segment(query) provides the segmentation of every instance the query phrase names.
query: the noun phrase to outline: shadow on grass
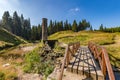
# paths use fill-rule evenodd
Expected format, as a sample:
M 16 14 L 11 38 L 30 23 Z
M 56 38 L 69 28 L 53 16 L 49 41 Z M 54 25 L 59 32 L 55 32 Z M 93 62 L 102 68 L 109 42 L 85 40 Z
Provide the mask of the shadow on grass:
M 109 54 L 109 57 L 111 62 L 114 67 L 116 67 L 120 68 L 120 59 L 113 56 L 114 55 Z
M 16 59 L 22 57 L 20 54 L 0 54 L 0 58 L 1 57 L 4 59 L 10 59 L 8 58 Z
M 67 38 L 71 38 L 75 36 L 66 36 L 58 38 L 58 39 Z

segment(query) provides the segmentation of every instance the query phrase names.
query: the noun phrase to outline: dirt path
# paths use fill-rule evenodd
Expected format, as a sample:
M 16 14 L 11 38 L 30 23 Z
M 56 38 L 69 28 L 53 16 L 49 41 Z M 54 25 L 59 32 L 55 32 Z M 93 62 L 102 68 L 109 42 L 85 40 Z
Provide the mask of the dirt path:
M 8 57 L 8 58 L 4 60 L 4 59 L 1 58 L 3 57 L 0 58 L 1 60 L 0 66 L 1 64 L 0 69 L 1 70 L 3 70 L 8 71 L 5 69 L 9 69 L 7 70 L 12 73 L 16 73 L 18 77 L 18 80 L 40 80 L 40 78 L 41 76 L 37 74 L 26 74 L 24 73 L 22 67 L 24 66 L 22 65 L 17 66 L 19 65 L 15 66 L 17 65 L 16 64 L 21 64 L 24 60 L 23 60 L 22 56 L 30 51 L 31 51 L 37 47 L 39 45 L 35 44 L 26 44 L 24 45 L 20 45 L 14 48 L 9 50 L 4 53 L 5 56 L 9 55 L 13 55 L 13 57 Z M 9 64 L 9 66 L 1 67 L 6 64 Z M 16 58 L 12 58 L 16 55 L 20 56 Z M 17 63 L 15 64 L 13 64 L 13 63 Z
M 18 80 L 41 80 L 42 76 L 41 78 L 41 75 L 37 74 L 32 74 L 24 73 L 21 67 L 17 67 L 18 75 Z M 38 45 L 34 44 L 30 46 L 27 46 L 23 47 L 19 50 L 23 51 L 23 54 L 25 54 L 30 51 L 31 51 L 37 47 L 37 46 Z
M 31 51 L 32 50 L 37 46 L 35 45 L 31 46 L 23 47 L 22 50 L 24 51 Z

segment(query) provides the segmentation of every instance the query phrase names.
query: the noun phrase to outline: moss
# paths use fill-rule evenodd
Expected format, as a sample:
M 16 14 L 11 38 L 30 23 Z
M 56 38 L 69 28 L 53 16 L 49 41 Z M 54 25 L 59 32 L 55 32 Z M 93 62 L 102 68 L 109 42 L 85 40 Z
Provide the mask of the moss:
M 2 72 L 0 72 L 0 80 L 5 80 L 5 74 Z
M 15 73 L 10 73 L 12 74 L 8 74 L 6 77 L 6 80 L 17 80 L 18 78 L 17 74 Z

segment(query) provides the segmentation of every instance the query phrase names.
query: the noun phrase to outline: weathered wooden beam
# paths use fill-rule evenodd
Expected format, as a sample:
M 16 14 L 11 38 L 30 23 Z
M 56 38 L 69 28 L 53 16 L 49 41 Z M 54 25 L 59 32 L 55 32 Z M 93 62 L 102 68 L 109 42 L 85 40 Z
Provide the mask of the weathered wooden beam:
M 58 80 L 62 80 L 62 78 L 64 70 L 65 65 L 65 63 L 67 67 L 69 63 L 73 56 L 72 54 L 76 53 L 74 51 L 75 48 L 74 47 L 73 48 L 74 44 L 79 44 L 77 43 L 71 43 L 73 44 L 68 44 L 68 45 L 65 50 L 65 54 L 62 65 L 61 71 L 59 75 Z M 76 48 L 80 48 L 78 47 L 80 46 L 76 47 Z
M 110 63 L 110 62 L 107 52 L 105 48 L 103 48 L 104 56 L 106 66 L 108 71 L 109 79 L 111 80 L 115 80 L 115 77 L 113 72 L 112 67 Z
M 112 68 L 112 67 L 110 63 L 110 62 L 107 51 L 106 50 L 106 49 L 100 46 L 95 46 L 97 45 L 91 42 L 89 42 L 88 45 L 89 48 L 94 55 L 95 58 L 98 59 L 100 66 L 105 77 L 106 75 L 106 71 L 108 71 L 108 75 L 110 80 L 115 80 L 114 74 Z M 98 51 L 99 51 L 99 52 L 98 53 Z
M 42 40 L 47 40 L 48 33 L 47 32 L 47 18 L 42 18 Z

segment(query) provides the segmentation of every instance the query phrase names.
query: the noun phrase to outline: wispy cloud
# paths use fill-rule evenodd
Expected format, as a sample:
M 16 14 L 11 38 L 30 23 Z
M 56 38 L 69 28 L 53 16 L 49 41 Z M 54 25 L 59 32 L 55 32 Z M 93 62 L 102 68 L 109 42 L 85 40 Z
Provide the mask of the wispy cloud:
M 68 11 L 72 12 L 79 12 L 80 10 L 80 8 L 76 7 L 77 8 L 73 8 Z
M 68 14 L 69 15 L 76 15 L 80 12 L 80 8 L 78 7 L 73 8 L 69 9 Z
M 3 15 L 4 11 L 15 12 L 13 11 L 18 10 L 19 2 L 19 0 L 0 0 L 0 19 L 2 15 Z

